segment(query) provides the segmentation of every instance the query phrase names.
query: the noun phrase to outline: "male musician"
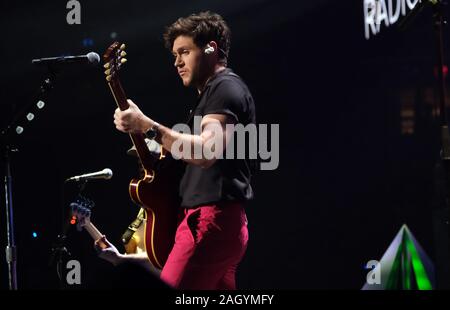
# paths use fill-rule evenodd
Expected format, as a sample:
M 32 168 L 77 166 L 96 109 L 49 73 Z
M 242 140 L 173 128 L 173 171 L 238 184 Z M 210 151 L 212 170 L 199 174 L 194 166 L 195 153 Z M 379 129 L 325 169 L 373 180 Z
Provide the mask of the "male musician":
M 136 104 L 129 100 L 130 107 L 125 111 L 115 110 L 114 122 L 118 130 L 127 133 L 152 133 L 165 150 L 173 153 L 172 146 L 189 145 L 190 152 L 180 152 L 181 159 L 187 163 L 185 172 L 179 189 L 185 216 L 178 226 L 174 246 L 160 274 L 160 278 L 174 288 L 185 289 L 236 289 L 235 276 L 236 269 L 246 250 L 248 239 L 247 222 L 243 204 L 254 196 L 250 183 L 251 172 L 248 160 L 206 155 L 194 156 L 194 150 L 203 149 L 214 144 L 213 154 L 223 154 L 233 134 L 233 127 L 226 124 L 239 124 L 246 125 L 255 123 L 255 107 L 252 96 L 242 79 L 227 67 L 230 44 L 230 31 L 226 23 L 220 15 L 209 12 L 200 12 L 178 20 L 168 27 L 164 35 L 166 46 L 171 50 L 174 57 L 174 65 L 184 85 L 195 88 L 198 92 L 197 104 L 192 114 L 201 118 L 200 129 L 192 134 L 181 133 L 164 126 L 142 113 Z M 128 260 L 149 264 L 145 257 L 121 254 L 104 238 L 102 239 L 111 247 L 102 251 L 101 256 L 115 264 Z M 212 144 L 218 136 L 223 138 L 223 143 Z M 150 266 L 149 269 L 156 273 L 157 269 Z M 195 128 L 191 121 L 189 127 Z

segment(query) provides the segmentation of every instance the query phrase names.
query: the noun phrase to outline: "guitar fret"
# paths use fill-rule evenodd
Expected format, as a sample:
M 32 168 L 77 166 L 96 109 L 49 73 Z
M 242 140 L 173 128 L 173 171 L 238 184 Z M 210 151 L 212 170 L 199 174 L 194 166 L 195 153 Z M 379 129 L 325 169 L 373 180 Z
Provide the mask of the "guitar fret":
M 85 228 L 94 240 L 98 240 L 99 239 L 103 236 L 99 230 L 95 227 L 95 225 L 90 222 L 88 224 L 84 226 Z

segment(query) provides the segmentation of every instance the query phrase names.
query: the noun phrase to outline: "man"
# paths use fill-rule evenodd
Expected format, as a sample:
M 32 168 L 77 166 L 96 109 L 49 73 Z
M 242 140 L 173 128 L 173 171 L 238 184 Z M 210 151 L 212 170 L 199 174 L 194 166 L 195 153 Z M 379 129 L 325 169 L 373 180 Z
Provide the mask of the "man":
M 167 47 L 172 51 L 175 66 L 184 86 L 195 88 L 198 92 L 197 105 L 192 114 L 194 120 L 201 116 L 201 122 L 198 131 L 191 134 L 177 132 L 160 124 L 142 113 L 136 104 L 129 100 L 130 108 L 124 111 L 115 110 L 114 121 L 117 129 L 123 132 L 144 133 L 152 132 L 159 143 L 169 152 L 179 151 L 177 156 L 187 163 L 185 172 L 180 184 L 181 206 L 184 210 L 185 216 L 178 227 L 173 248 L 160 274 L 161 279 L 174 288 L 185 289 L 236 289 L 235 276 L 236 269 L 246 250 L 248 238 L 247 222 L 244 207 L 245 202 L 253 198 L 253 193 L 250 183 L 251 172 L 249 162 L 244 159 L 230 159 L 218 156 L 194 155 L 194 150 L 204 150 L 209 147 L 215 155 L 223 155 L 228 144 L 232 140 L 234 132 L 231 125 L 238 124 L 246 125 L 255 123 L 255 106 L 251 95 L 245 83 L 226 66 L 230 45 L 230 30 L 220 15 L 209 12 L 202 12 L 178 20 L 167 28 L 164 38 Z M 148 267 L 148 260 L 144 263 L 142 258 L 131 255 L 122 255 L 103 237 L 109 248 L 102 251 L 101 256 L 115 264 L 131 259 L 146 265 L 152 272 L 159 272 L 153 267 Z M 196 129 L 193 123 L 189 121 L 190 127 Z

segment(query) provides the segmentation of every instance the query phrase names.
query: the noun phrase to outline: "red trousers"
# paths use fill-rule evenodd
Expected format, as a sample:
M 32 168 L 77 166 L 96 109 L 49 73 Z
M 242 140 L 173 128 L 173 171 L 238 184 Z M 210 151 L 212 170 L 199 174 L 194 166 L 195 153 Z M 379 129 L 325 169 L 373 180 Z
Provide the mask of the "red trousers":
M 235 278 L 236 269 L 246 250 L 248 239 L 247 221 L 245 212 L 241 203 L 221 203 L 217 205 L 207 205 L 185 210 L 185 216 L 177 228 L 174 246 L 161 272 L 161 279 L 173 287 L 179 289 L 217 289 L 221 290 L 236 289 Z

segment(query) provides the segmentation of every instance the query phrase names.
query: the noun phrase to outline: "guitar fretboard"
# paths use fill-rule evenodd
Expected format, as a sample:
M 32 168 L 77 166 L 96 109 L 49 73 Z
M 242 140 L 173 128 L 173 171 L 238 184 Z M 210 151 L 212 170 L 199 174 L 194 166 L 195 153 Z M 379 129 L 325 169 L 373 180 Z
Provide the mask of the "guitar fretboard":
M 103 236 L 101 232 L 95 227 L 95 225 L 90 222 L 88 224 L 83 227 L 86 229 L 86 230 L 94 240 L 99 240 Z M 100 246 L 104 247 L 101 245 L 100 245 Z

